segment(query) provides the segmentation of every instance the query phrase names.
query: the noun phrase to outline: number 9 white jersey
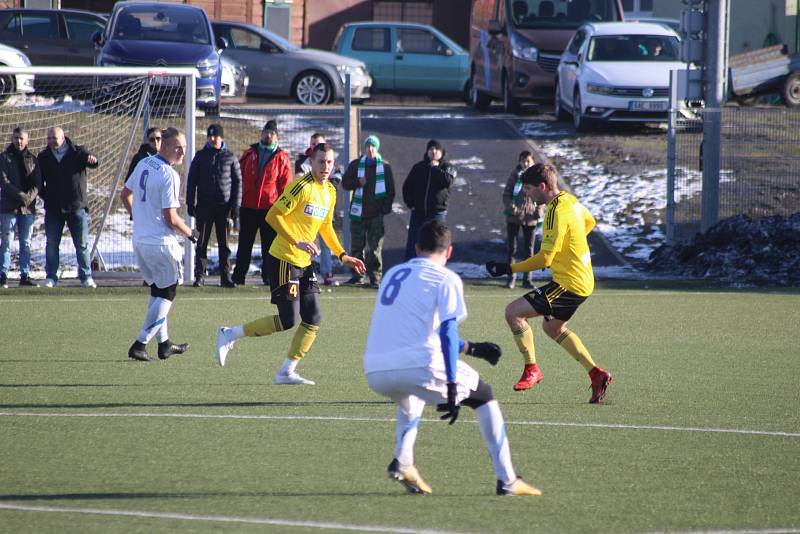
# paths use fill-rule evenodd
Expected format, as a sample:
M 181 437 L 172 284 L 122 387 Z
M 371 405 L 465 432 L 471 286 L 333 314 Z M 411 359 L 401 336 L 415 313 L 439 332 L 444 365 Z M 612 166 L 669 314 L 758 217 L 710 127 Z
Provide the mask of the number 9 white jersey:
M 157 154 L 143 159 L 137 165 L 124 185 L 133 192 L 133 204 L 132 215 L 134 223 L 133 244 L 151 244 L 156 245 L 178 243 L 177 233 L 165 222 L 162 209 L 167 208 L 180 208 L 180 177 L 176 170 Z
M 415 368 L 429 368 L 445 372 L 445 367 L 438 329 L 443 321 L 454 319 L 460 324 L 467 316 L 462 280 L 454 272 L 425 258 L 416 258 L 390 269 L 383 277 L 374 308 L 364 358 L 364 370 L 366 374 L 379 371 Z

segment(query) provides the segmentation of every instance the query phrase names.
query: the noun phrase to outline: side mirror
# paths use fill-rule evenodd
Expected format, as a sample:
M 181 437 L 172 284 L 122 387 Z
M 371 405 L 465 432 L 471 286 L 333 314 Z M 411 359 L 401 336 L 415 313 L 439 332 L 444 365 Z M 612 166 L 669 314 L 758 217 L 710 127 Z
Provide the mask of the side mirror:
M 226 49 L 229 45 L 227 41 L 224 37 L 219 36 L 215 38 L 215 43 L 217 48 L 220 52 Z
M 488 25 L 487 30 L 489 34 L 494 35 L 502 33 L 503 29 L 499 21 L 495 19 L 489 21 Z
M 94 44 L 99 46 L 102 45 L 102 35 L 103 35 L 102 31 L 98 30 L 92 34 L 91 39 L 91 40 Z
M 446 48 L 445 51 L 445 55 L 448 56 L 453 56 L 454 54 L 453 50 L 449 48 Z

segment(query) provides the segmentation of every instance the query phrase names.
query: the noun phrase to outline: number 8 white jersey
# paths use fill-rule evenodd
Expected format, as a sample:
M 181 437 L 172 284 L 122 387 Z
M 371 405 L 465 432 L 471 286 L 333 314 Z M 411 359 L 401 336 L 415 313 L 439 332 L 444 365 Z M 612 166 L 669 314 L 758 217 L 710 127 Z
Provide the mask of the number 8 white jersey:
M 157 155 L 145 158 L 139 162 L 125 183 L 125 187 L 133 192 L 133 204 L 132 215 L 134 223 L 133 244 L 151 244 L 156 245 L 178 243 L 177 233 L 164 221 L 163 208 L 180 208 L 180 177 L 176 170 L 165 160 Z
M 463 282 L 454 272 L 425 258 L 415 258 L 405 263 L 395 266 L 385 273 L 377 296 L 364 357 L 364 373 L 411 368 L 429 368 L 445 372 L 445 367 L 439 334 L 439 328 L 442 322 L 451 319 L 461 323 L 467 316 L 463 293 Z

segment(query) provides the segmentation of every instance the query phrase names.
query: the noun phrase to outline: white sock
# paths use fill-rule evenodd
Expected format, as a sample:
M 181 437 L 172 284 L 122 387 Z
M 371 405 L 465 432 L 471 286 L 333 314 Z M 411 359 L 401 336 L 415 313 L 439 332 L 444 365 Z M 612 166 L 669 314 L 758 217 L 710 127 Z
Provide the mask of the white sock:
M 475 410 L 481 434 L 486 444 L 492 460 L 497 479 L 506 484 L 513 482 L 517 477 L 512 464 L 509 444 L 507 438 L 503 415 L 496 400 L 492 400 Z
M 279 374 L 287 375 L 295 372 L 298 362 L 298 361 L 290 359 L 291 358 L 286 358 L 284 361 L 282 366 L 279 372 Z
M 151 297 L 145 318 L 143 327 L 136 339 L 146 345 L 152 337 L 163 327 L 165 328 L 168 313 L 172 305 L 172 301 L 158 297 Z
M 402 466 L 414 465 L 414 447 L 418 431 L 418 426 L 425 403 L 415 397 L 409 397 L 403 402 L 398 404 L 396 412 L 396 446 L 395 457 Z
M 157 342 L 161 343 L 169 339 L 168 330 L 168 318 L 165 314 L 164 321 L 161 327 L 156 331 L 155 336 Z M 151 300 L 156 298 L 151 296 Z
M 230 327 L 229 333 L 230 339 L 235 340 L 245 337 L 244 329 L 244 325 L 239 325 Z

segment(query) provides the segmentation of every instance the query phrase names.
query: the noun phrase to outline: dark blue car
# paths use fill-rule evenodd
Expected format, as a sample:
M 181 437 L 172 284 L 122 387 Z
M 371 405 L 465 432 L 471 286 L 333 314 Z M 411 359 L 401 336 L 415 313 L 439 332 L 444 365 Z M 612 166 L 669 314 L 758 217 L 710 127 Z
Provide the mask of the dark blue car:
M 220 51 L 226 45 L 222 41 L 216 42 L 209 18 L 202 8 L 186 4 L 121 1 L 115 5 L 104 33 L 96 37 L 96 42 L 101 48 L 97 61 L 100 66 L 140 66 L 195 67 L 199 73 L 196 83 L 196 100 L 198 105 L 218 113 L 221 87 L 221 76 Z

